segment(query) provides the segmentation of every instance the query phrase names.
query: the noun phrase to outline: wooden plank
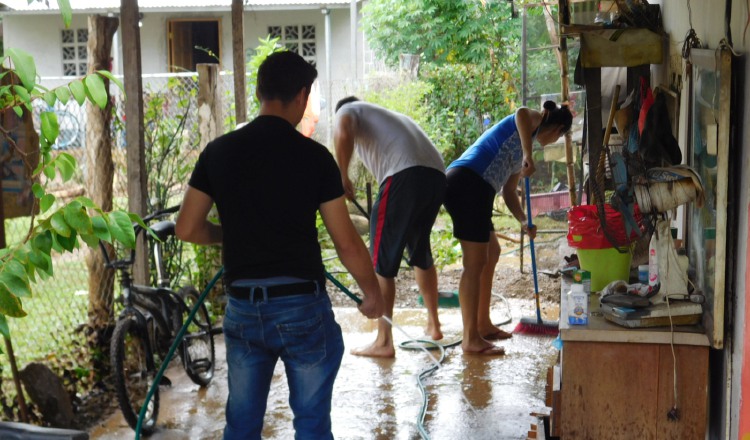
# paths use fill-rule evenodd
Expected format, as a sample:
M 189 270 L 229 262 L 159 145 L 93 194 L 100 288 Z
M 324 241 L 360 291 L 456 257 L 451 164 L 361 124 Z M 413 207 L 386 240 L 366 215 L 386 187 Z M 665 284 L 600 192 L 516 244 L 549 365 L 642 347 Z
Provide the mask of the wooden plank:
M 246 94 L 246 85 L 244 43 L 243 0 L 232 0 L 232 40 L 234 81 L 235 109 L 236 125 L 247 121 L 247 116 L 246 103 L 247 99 Z
M 125 102 L 126 126 L 127 182 L 128 210 L 144 217 L 146 209 L 147 184 L 145 166 L 144 127 L 143 121 L 144 117 L 143 105 L 141 52 L 138 5 L 137 0 L 121 0 L 121 17 L 123 65 L 124 75 L 124 86 L 127 98 Z M 145 235 L 141 233 L 141 237 L 137 244 L 136 260 L 133 271 L 134 281 L 138 283 L 146 283 L 148 279 L 148 254 L 145 241 Z
M 564 361 L 562 375 L 562 411 L 565 416 L 562 420 L 562 438 L 567 440 L 602 439 L 614 440 L 655 439 L 657 408 L 659 346 L 646 344 L 591 343 L 566 342 L 564 346 Z
M 657 439 L 705 439 L 707 426 L 708 388 L 708 347 L 684 346 L 674 346 L 677 361 L 676 375 L 677 397 L 676 405 L 679 411 L 679 421 L 668 421 L 667 414 L 675 403 L 674 388 L 674 365 L 672 351 L 669 345 L 661 345 L 659 353 L 660 363 L 658 374 L 659 379 L 658 400 L 656 413 L 657 431 Z

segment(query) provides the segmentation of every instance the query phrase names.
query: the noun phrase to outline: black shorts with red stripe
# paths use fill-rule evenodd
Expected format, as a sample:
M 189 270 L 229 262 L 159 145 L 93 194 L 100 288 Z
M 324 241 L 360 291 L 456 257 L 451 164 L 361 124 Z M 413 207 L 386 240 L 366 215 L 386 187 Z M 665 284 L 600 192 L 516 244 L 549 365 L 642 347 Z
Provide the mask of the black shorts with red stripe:
M 431 253 L 430 234 L 444 197 L 446 185 L 445 173 L 432 168 L 418 166 L 405 169 L 387 178 L 382 183 L 370 218 L 370 248 L 376 273 L 384 277 L 393 278 L 398 274 L 401 260 L 406 249 L 407 253 L 406 259 L 409 266 L 415 266 L 422 269 L 429 269 L 434 263 Z

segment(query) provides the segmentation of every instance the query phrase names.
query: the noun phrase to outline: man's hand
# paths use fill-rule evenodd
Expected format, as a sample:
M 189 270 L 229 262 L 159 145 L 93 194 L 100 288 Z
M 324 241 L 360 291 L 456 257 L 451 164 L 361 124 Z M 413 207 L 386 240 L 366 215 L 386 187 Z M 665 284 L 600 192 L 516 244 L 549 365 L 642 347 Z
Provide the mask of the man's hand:
M 385 308 L 384 301 L 378 288 L 378 292 L 364 295 L 362 303 L 357 306 L 360 312 L 366 317 L 370 319 L 377 319 L 382 316 Z

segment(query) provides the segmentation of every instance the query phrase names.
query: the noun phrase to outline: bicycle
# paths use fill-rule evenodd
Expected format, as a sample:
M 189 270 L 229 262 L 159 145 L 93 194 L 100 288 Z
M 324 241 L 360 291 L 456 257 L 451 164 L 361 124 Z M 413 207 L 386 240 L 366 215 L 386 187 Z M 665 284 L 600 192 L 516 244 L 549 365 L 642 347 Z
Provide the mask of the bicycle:
M 125 419 L 132 429 L 136 429 L 141 408 L 163 360 L 193 307 L 199 302 L 199 293 L 194 286 L 184 286 L 176 292 L 170 288 L 171 281 L 165 272 L 162 245 L 174 235 L 174 221 L 162 219 L 179 210 L 177 206 L 153 213 L 143 218 L 144 224 L 160 220 L 149 227 L 156 238 L 148 234 L 149 244 L 153 246 L 153 259 L 157 277 L 156 286 L 135 284 L 131 273 L 135 258 L 135 249 L 130 251 L 129 257 L 112 261 L 104 245 L 100 241 L 100 247 L 104 255 L 105 267 L 118 270 L 121 295 L 117 298 L 125 306 L 118 316 L 111 341 L 110 353 L 118 403 Z M 214 375 L 215 359 L 214 334 L 207 308 L 202 303 L 188 329 L 178 351 L 187 376 L 202 388 L 210 383 Z M 159 409 L 158 386 L 147 406 L 145 416 L 141 422 L 141 431 L 145 436 L 154 433 Z M 146 230 L 139 225 L 134 224 L 136 238 Z M 159 385 L 170 384 L 165 377 Z

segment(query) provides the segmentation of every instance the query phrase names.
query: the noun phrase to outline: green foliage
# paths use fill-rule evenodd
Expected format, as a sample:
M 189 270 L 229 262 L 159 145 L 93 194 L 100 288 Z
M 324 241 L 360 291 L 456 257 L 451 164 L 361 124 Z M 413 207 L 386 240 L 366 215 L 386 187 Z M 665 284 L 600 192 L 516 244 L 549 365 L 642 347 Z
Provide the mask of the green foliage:
M 45 185 L 40 183 L 42 175 L 49 180 L 58 179 L 65 181 L 69 180 L 77 167 L 76 159 L 68 153 L 54 153 L 51 148 L 60 132 L 56 116 L 51 112 L 43 112 L 40 118 L 39 163 L 34 167 L 28 156 L 22 153 L 16 144 L 11 133 L 3 130 L 1 134 L 11 149 L 19 152 L 34 181 L 32 192 L 38 200 L 39 214 L 32 217 L 28 233 L 22 241 L 0 251 L 0 334 L 10 337 L 6 317 L 20 318 L 28 315 L 21 300 L 32 295 L 31 285 L 38 279 L 44 280 L 53 276 L 52 252 L 70 252 L 79 247 L 81 242 L 96 247 L 100 240 L 111 242 L 116 241 L 127 247 L 136 245 L 132 222 L 136 221 L 142 224 L 140 218 L 122 211 L 105 212 L 88 198 L 79 197 L 66 204 L 56 204 L 55 196 L 47 191 Z M 36 83 L 36 66 L 32 56 L 21 50 L 9 48 L 3 64 L 12 65 L 12 69 L 2 74 L 7 84 L 0 86 L 0 110 L 13 109 L 21 118 L 25 111 L 30 113 L 32 101 L 36 99 L 44 99 L 50 106 L 58 100 L 64 102 L 70 96 L 82 103 L 88 100 L 102 108 L 107 104 L 106 79 L 113 80 L 109 72 L 99 71 L 52 90 L 47 90 Z M 66 1 L 60 1 L 63 17 L 70 8 Z
M 484 130 L 514 111 L 517 94 L 517 86 L 511 74 L 504 71 L 489 69 L 476 65 L 447 64 L 440 66 L 428 65 L 422 72 L 422 80 L 430 84 L 432 91 L 427 97 L 427 113 L 430 117 L 429 126 L 440 127 L 441 133 L 446 137 L 439 143 L 446 146 L 442 151 L 446 163 L 452 162 L 481 135 Z
M 511 20 L 512 3 L 500 1 L 410 0 L 395 1 L 389 0 L 370 0 L 363 8 L 363 25 L 370 44 L 378 55 L 390 65 L 397 65 L 400 53 L 421 54 L 423 62 L 440 64 L 447 63 L 465 63 L 490 66 L 507 56 L 517 45 L 509 36 L 520 30 L 520 20 Z
M 246 108 L 248 119 L 252 119 L 259 111 L 259 102 L 255 94 L 257 78 L 257 72 L 260 65 L 269 55 L 275 52 L 287 50 L 278 44 L 279 38 L 271 38 L 269 34 L 266 38 L 259 38 L 259 44 L 255 49 L 255 53 L 248 61 L 245 66 L 246 82 L 247 108 Z M 236 126 L 236 120 L 234 100 L 230 99 L 231 103 L 231 110 L 225 119 L 225 126 L 231 130 Z

